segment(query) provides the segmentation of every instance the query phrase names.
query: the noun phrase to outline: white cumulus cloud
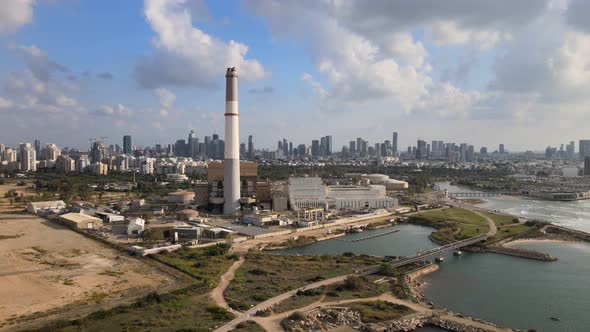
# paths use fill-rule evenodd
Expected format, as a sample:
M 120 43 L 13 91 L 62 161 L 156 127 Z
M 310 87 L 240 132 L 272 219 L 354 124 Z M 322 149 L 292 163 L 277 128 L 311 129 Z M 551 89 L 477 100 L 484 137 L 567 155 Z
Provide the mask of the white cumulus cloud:
M 141 58 L 136 68 L 136 77 L 140 85 L 146 88 L 155 88 L 167 85 L 210 87 L 224 74 L 225 68 L 235 66 L 239 68 L 241 78 L 248 80 L 256 80 L 261 79 L 269 75 L 258 61 L 253 59 L 247 59 L 248 45 L 232 40 L 226 42 L 208 34 L 193 25 L 193 19 L 186 0 L 144 0 L 144 15 L 157 36 L 152 39 L 153 55 Z
M 0 33 L 10 33 L 15 31 L 22 26 L 32 22 L 33 16 L 33 0 L 2 0 L 0 4 Z

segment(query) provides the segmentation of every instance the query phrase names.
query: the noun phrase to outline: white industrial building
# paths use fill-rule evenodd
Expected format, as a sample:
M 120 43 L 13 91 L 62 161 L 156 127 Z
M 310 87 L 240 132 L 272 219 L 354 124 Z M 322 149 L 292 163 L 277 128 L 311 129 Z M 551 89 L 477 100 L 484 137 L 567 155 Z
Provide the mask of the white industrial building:
M 61 200 L 57 200 L 55 201 L 33 202 L 29 202 L 27 205 L 27 211 L 31 213 L 37 214 L 42 213 L 60 213 L 64 212 L 67 206 L 65 202 Z
M 363 175 L 362 177 L 364 181 L 363 182 L 367 184 L 380 184 L 385 186 L 386 190 L 391 191 L 401 191 L 409 188 L 409 186 L 407 182 L 399 180 L 394 179 L 390 179 L 389 176 L 382 174 L 370 174 L 368 175 Z
M 360 186 L 337 185 L 327 187 L 326 196 L 330 207 L 337 209 L 361 209 L 370 208 L 374 209 L 379 208 L 396 208 L 398 203 L 396 199 L 385 195 L 385 186 L 381 185 L 372 185 L 368 187 Z
M 326 188 L 320 177 L 289 177 L 288 189 L 289 199 L 291 205 L 291 209 L 296 210 L 305 208 L 326 207 Z

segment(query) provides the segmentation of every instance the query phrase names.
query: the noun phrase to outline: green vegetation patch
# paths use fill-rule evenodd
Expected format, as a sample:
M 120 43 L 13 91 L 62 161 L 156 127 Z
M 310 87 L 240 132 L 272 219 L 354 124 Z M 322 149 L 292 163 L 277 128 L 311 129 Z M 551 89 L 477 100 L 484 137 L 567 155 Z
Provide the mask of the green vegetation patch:
M 464 209 L 455 207 L 444 209 L 424 212 L 411 216 L 410 221 L 414 223 L 431 226 L 438 229 L 430 235 L 434 240 L 443 243 L 448 243 L 469 238 L 487 233 L 489 230 L 488 222 L 481 216 L 471 211 Z
M 479 212 L 487 216 L 492 219 L 497 226 L 501 226 L 513 224 L 518 223 L 518 218 L 508 215 L 500 214 L 484 211 Z
M 189 274 L 204 284 L 213 287 L 217 282 L 219 278 L 229 267 L 235 261 L 236 257 L 232 255 L 227 254 L 231 246 L 224 243 L 212 247 L 191 249 L 185 248 L 169 253 L 164 251 L 152 257 L 159 261 Z
M 58 321 L 37 330 L 37 332 L 46 331 L 59 332 L 82 331 L 88 332 L 121 331 L 210 331 L 230 321 L 234 316 L 225 310 L 213 304 L 203 288 L 196 288 L 194 286 L 164 295 L 159 295 L 155 292 L 132 304 L 121 306 L 108 310 L 99 310 L 86 317 L 72 321 Z
M 355 277 L 357 276 L 349 276 L 343 283 L 331 285 L 327 287 L 326 292 L 327 297 L 325 301 L 329 301 L 366 298 L 380 295 L 392 290 L 393 283 L 377 283 L 374 281 L 382 277 L 380 276 L 370 275 L 372 276 Z
M 362 321 L 365 323 L 371 323 L 380 322 L 398 319 L 414 312 L 413 310 L 405 306 L 384 301 L 373 301 L 371 302 L 362 302 L 352 303 L 347 306 L 353 310 L 360 312 Z
M 531 231 L 532 227 L 522 224 L 517 224 L 519 225 L 509 226 L 511 225 L 499 227 L 497 233 L 485 242 L 486 245 L 492 244 L 512 237 L 519 236 Z
M 245 310 L 256 304 L 283 293 L 311 283 L 341 275 L 349 274 L 367 267 L 377 265 L 383 262 L 382 258 L 367 256 L 368 255 L 354 256 L 322 255 L 306 256 L 282 255 L 264 253 L 251 253 L 246 256 L 246 260 L 236 272 L 234 278 L 224 293 L 229 305 L 238 310 Z
M 233 332 L 266 332 L 266 330 L 259 325 L 259 324 L 253 321 L 245 321 L 247 322 L 242 322 L 237 325 L 232 331 Z

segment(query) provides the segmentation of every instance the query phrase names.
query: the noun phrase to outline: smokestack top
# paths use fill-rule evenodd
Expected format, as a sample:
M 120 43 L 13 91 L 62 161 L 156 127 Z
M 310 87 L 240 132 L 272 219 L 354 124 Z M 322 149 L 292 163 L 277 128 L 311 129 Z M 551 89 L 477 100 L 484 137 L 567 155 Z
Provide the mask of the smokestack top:
M 231 68 L 227 68 L 226 73 L 226 77 L 237 77 L 238 75 L 236 67 L 229 67 Z
M 237 76 L 238 78 L 237 70 L 234 66 L 230 68 L 227 68 L 226 75 L 225 74 L 226 80 L 226 101 L 238 101 L 238 85 L 237 80 L 238 82 Z M 237 115 L 237 107 L 235 111 L 236 112 L 226 112 L 226 116 L 230 113 L 233 115 Z

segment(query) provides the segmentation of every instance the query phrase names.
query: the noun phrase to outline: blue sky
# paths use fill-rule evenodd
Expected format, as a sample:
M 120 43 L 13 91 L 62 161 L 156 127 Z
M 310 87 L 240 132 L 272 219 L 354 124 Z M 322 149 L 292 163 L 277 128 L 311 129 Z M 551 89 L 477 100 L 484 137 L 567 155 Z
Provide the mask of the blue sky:
M 107 143 L 120 145 L 123 134 L 133 134 L 135 145 L 165 144 L 184 137 L 194 128 L 200 137 L 217 132 L 223 136 L 224 67 L 235 64 L 240 71 L 241 140 L 253 133 L 257 146 L 271 148 L 279 138 L 307 144 L 321 135 L 333 134 L 336 148 L 359 136 L 376 143 L 390 138 L 392 130 L 400 132 L 400 146 L 414 145 L 417 138 L 490 146 L 492 150 L 501 142 L 513 150 L 542 149 L 585 137 L 585 129 L 577 124 L 588 120 L 590 77 L 590 24 L 578 15 L 590 12 L 586 1 L 574 0 L 473 1 L 469 0 L 441 1 L 328 1 L 250 0 L 236 1 L 166 0 L 93 1 L 83 0 L 5 0 L 0 15 L 0 143 L 13 145 L 38 138 L 64 146 L 85 147 L 88 137 L 108 136 Z

